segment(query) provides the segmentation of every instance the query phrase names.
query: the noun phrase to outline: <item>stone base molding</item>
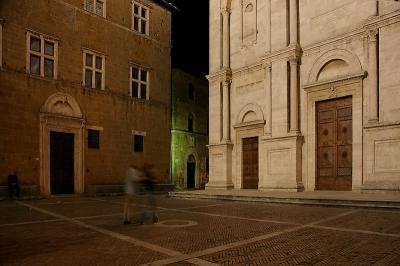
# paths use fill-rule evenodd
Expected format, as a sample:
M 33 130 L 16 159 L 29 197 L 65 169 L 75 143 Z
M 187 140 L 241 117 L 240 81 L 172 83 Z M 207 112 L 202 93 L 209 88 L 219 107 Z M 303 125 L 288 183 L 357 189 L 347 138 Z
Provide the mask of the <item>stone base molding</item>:
M 228 142 L 229 143 L 225 143 L 214 145 L 208 145 L 209 150 L 210 166 L 209 182 L 206 184 L 205 188 L 206 190 L 211 189 L 233 189 L 234 187 L 232 180 L 232 156 L 233 144 Z
M 363 191 L 367 190 L 369 191 L 373 190 L 382 191 L 400 191 L 400 166 L 399 162 L 400 154 L 400 124 L 393 124 L 395 125 L 369 127 L 364 129 L 364 174 L 363 183 L 361 187 Z
M 304 187 L 302 181 L 302 177 L 301 162 L 303 137 L 300 135 L 294 135 L 292 136 L 288 136 L 276 138 L 266 138 L 261 140 L 263 153 L 261 159 L 265 163 L 261 165 L 265 168 L 262 172 L 264 173 L 259 184 L 259 190 L 282 191 L 287 191 L 294 192 L 303 191 Z

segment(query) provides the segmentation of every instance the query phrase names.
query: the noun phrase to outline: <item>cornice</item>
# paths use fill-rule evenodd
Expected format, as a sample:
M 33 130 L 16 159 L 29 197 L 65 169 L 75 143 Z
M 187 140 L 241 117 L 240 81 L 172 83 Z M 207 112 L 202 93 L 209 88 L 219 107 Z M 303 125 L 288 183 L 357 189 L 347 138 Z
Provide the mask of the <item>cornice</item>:
M 217 81 L 215 80 L 220 80 L 231 81 L 232 79 L 232 70 L 229 68 L 223 68 L 219 70 L 206 76 L 206 77 L 209 81 L 210 82 Z
M 279 50 L 274 51 L 263 56 L 261 59 L 264 64 L 269 64 L 267 63 L 272 62 L 284 60 L 288 60 L 291 58 L 301 59 L 300 58 L 302 54 L 302 49 L 299 44 L 294 44 L 296 45 L 291 45 Z
M 374 16 L 370 18 L 364 23 L 363 28 L 368 29 L 376 29 L 391 25 L 391 24 L 398 23 L 400 22 L 400 10 L 381 16 Z
M 365 71 L 361 71 L 363 72 L 351 74 L 346 76 L 343 76 L 333 80 L 332 79 L 308 84 L 302 86 L 302 89 L 306 91 L 312 90 L 314 88 L 326 85 L 330 85 L 333 83 L 340 82 L 344 82 L 354 80 L 359 80 L 364 78 L 367 76 L 367 72 Z

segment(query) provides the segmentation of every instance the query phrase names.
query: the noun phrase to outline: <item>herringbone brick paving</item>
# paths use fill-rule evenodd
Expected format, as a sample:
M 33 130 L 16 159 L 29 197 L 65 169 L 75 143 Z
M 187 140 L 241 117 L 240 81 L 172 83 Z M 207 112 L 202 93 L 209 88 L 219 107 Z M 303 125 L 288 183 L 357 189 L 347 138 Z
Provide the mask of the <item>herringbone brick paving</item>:
M 221 201 L 170 199 L 164 196 L 158 196 L 160 223 L 140 225 L 122 225 L 123 197 L 89 198 L 71 197 L 19 202 L 6 201 L 0 202 L 0 265 L 139 265 L 149 263 L 160 265 L 191 265 L 212 263 L 224 265 L 400 265 L 400 211 L 384 211 L 372 209 L 356 209 L 293 205 L 244 203 Z M 136 214 L 144 209 L 143 206 L 135 206 Z M 137 203 L 143 202 L 140 196 Z

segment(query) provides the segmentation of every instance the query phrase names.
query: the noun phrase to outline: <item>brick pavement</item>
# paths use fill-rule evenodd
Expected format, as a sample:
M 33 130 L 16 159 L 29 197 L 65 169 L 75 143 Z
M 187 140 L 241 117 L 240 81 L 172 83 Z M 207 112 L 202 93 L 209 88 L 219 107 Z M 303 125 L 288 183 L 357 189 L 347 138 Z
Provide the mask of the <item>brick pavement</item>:
M 210 265 L 214 264 L 231 265 L 400 265 L 400 211 L 384 211 L 375 209 L 341 208 L 293 205 L 231 202 L 227 201 L 195 200 L 176 199 L 158 196 L 160 224 L 132 225 L 122 225 L 122 211 L 123 197 L 87 198 L 75 197 L 16 202 L 6 201 L 0 202 L 0 265 L 139 265 L 143 264 L 160 265 Z M 143 207 L 136 206 L 137 212 L 143 211 Z

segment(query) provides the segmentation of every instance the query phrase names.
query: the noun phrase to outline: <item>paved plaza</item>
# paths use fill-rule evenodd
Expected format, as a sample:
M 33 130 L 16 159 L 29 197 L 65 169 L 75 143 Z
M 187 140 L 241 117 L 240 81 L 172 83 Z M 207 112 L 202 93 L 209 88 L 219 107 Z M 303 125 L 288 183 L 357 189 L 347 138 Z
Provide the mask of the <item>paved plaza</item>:
M 15 201 L 0 201 L 0 265 L 211 265 L 400 265 L 400 210 L 390 210 L 357 208 L 238 202 L 210 200 L 179 199 L 163 196 L 156 196 L 160 219 L 156 224 L 122 224 L 122 212 L 124 199 L 120 197 L 91 198 L 87 197 L 63 197 L 39 200 Z M 140 196 L 134 209 L 137 216 L 144 208 L 140 204 L 141 200 Z

